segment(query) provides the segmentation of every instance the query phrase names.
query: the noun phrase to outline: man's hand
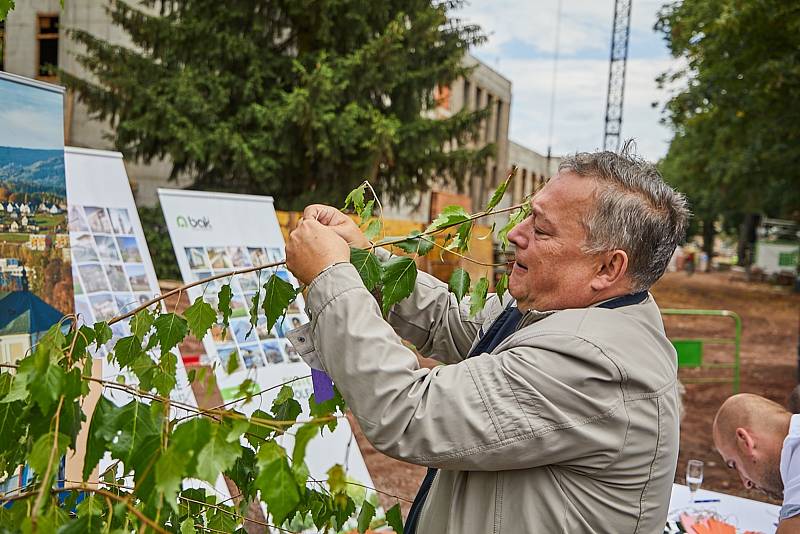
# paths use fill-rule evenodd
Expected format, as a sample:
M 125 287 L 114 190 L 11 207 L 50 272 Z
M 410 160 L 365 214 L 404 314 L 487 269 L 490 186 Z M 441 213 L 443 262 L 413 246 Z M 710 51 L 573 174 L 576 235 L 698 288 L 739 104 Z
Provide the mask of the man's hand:
M 351 246 L 357 248 L 366 248 L 371 245 L 355 222 L 349 217 L 334 207 L 318 204 L 307 206 L 303 213 L 303 219 L 313 219 L 332 230 L 347 242 Z
M 308 284 L 326 268 L 336 263 L 349 261 L 350 251 L 347 242 L 333 230 L 321 224 L 317 220 L 303 218 L 291 233 L 286 248 L 286 266 L 303 284 Z

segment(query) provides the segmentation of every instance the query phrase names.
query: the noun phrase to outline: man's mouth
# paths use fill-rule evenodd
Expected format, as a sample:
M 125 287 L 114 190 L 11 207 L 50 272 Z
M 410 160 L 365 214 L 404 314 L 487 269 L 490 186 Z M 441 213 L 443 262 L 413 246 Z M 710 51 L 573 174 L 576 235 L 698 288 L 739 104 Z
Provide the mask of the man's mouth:
M 517 259 L 514 263 L 514 268 L 522 271 L 526 271 L 528 270 L 526 266 L 518 261 Z

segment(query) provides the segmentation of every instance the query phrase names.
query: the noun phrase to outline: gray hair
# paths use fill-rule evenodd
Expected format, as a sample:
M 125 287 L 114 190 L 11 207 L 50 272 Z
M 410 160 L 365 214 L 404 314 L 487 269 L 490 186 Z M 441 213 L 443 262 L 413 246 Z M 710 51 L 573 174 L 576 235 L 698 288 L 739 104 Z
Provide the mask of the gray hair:
M 583 251 L 590 254 L 620 249 L 628 253 L 628 272 L 636 292 L 649 289 L 664 273 L 675 249 L 684 238 L 690 214 L 685 196 L 666 184 L 656 166 L 635 155 L 632 141 L 627 141 L 619 153 L 608 151 L 589 153 L 579 153 L 563 158 L 559 165 L 559 172 L 566 171 L 597 180 L 599 186 L 594 211 L 588 215 L 584 223 L 587 229 L 587 238 Z

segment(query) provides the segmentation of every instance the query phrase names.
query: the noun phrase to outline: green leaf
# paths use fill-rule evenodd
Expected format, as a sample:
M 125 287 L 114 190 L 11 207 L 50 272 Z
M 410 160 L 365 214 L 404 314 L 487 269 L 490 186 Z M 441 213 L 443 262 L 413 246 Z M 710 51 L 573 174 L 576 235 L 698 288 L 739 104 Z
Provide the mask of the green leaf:
M 362 505 L 362 507 L 357 520 L 357 527 L 359 534 L 364 534 L 369 527 L 370 524 L 375 515 L 375 509 L 372 504 L 365 500 Z
M 294 421 L 302 412 L 302 408 L 299 403 L 293 398 L 294 392 L 290 386 L 284 385 L 276 398 L 273 402 L 271 410 L 276 420 L 285 421 Z
M 468 251 L 473 227 L 473 221 L 468 221 L 460 224 L 454 238 L 445 248 L 447 250 L 454 250 L 460 253 Z
M 139 356 L 143 354 L 142 343 L 141 338 L 134 335 L 119 339 L 114 346 L 114 354 L 120 366 L 125 367 L 130 366 Z
M 106 322 L 99 322 L 94 324 L 96 346 L 98 350 L 102 346 L 110 340 L 111 340 L 113 336 L 113 332 L 109 326 Z
M 45 474 L 48 464 L 51 466 L 51 477 L 56 474 L 61 457 L 66 451 L 71 442 L 70 438 L 62 433 L 57 433 L 58 443 L 55 443 L 56 433 L 51 431 L 39 437 L 34 444 L 28 457 L 28 462 L 31 468 L 42 478 Z M 45 485 L 49 485 L 49 481 L 45 481 Z
M 403 241 L 393 244 L 393 245 L 410 254 L 416 254 L 423 256 L 430 252 L 434 246 L 434 244 L 431 237 L 425 236 L 420 236 L 421 233 L 416 229 L 409 234 L 409 238 Z
M 258 315 L 260 299 L 261 290 L 257 290 L 253 295 L 249 311 L 250 317 L 250 328 L 246 336 L 250 336 L 250 333 L 256 328 L 258 321 Z
M 15 0 L 0 0 L 0 21 L 4 21 L 6 18 L 9 11 L 15 8 Z
M 366 182 L 364 182 L 349 193 L 345 199 L 344 210 L 345 210 L 352 205 L 357 213 L 361 214 L 365 208 L 364 198 L 366 187 Z
M 457 268 L 453 272 L 449 281 L 449 288 L 455 295 L 459 303 L 463 298 L 468 292 L 470 284 L 470 274 L 461 268 Z
M 43 368 L 32 374 L 29 384 L 29 390 L 31 394 L 31 399 L 39 405 L 46 414 L 61 394 L 64 386 L 66 376 L 63 368 L 58 365 L 54 362 L 49 362 Z
M 340 464 L 336 464 L 327 471 L 328 478 L 327 482 L 331 492 L 334 493 L 346 491 L 346 476 L 343 468 Z
M 495 292 L 500 300 L 507 291 L 509 278 L 507 273 L 503 273 L 497 283 L 495 287 Z
M 387 315 L 389 310 L 394 304 L 407 297 L 412 293 L 415 285 L 417 274 L 417 267 L 413 260 L 409 257 L 393 257 L 383 264 L 382 281 L 383 286 L 382 297 L 382 308 L 384 315 Z
M 212 425 L 213 431 L 213 435 L 207 437 L 208 441 L 199 453 L 197 459 L 197 477 L 212 484 L 215 483 L 220 473 L 227 470 L 233 466 L 241 451 L 241 448 L 238 442 L 228 442 L 224 434 L 224 427 L 218 425 Z
M 235 373 L 239 368 L 239 359 L 238 350 L 234 350 L 229 354 L 228 359 L 227 365 L 225 370 L 228 375 Z
M 146 336 L 150 331 L 154 320 L 154 314 L 147 309 L 143 309 L 134 315 L 129 324 L 132 334 L 142 340 L 144 340 Z
M 157 393 L 166 398 L 174 388 L 176 383 L 177 356 L 171 352 L 166 352 L 161 355 L 156 366 L 153 367 L 152 386 L 156 388 Z
M 281 525 L 295 510 L 300 501 L 300 491 L 294 475 L 285 458 L 280 457 L 267 464 L 262 470 L 257 480 L 257 485 L 260 490 L 263 501 L 267 504 L 267 508 L 273 519 L 274 524 Z
M 232 311 L 230 304 L 233 294 L 229 284 L 225 284 L 220 289 L 218 296 L 218 309 L 222 315 L 224 328 L 227 329 L 229 326 L 229 321 Z
M 437 230 L 465 221 L 469 219 L 469 215 L 462 206 L 452 205 L 444 208 L 440 214 L 433 220 L 426 230 L 426 232 L 429 232 Z
M 362 224 L 372 217 L 375 200 L 368 200 L 365 205 L 363 210 L 359 214 L 360 219 Z
M 183 520 L 183 521 L 180 525 L 180 534 L 196 534 L 194 522 L 194 517 L 190 516 Z
M 481 277 L 475 285 L 470 294 L 470 317 L 474 316 L 484 308 L 488 290 L 489 282 L 486 277 Z
M 501 243 L 501 248 L 505 251 L 510 244 L 508 240 L 507 235 L 512 229 L 530 214 L 530 204 L 528 203 L 517 210 L 514 211 L 509 218 L 508 222 L 502 227 L 498 233 L 498 238 Z
M 297 430 L 295 434 L 295 441 L 292 456 L 292 461 L 293 465 L 299 465 L 304 462 L 307 446 L 309 442 L 319 431 L 319 424 L 315 423 L 306 423 Z
M 166 354 L 181 342 L 185 337 L 187 333 L 187 321 L 174 313 L 160 314 L 154 321 L 155 333 L 158 339 L 160 348 L 162 354 Z
M 396 534 L 403 534 L 404 530 L 401 511 L 398 503 L 391 507 L 386 513 L 386 520 L 389 526 L 394 530 Z
M 377 286 L 381 279 L 381 275 L 382 269 L 379 261 L 374 254 L 367 250 L 351 247 L 350 252 L 350 261 L 356 268 L 367 290 L 371 291 Z
M 185 310 L 184 314 L 190 331 L 197 340 L 201 341 L 216 320 L 216 314 L 211 305 L 205 302 L 201 295 L 195 299 L 194 303 Z
M 168 505 L 177 511 L 177 507 L 176 496 L 180 490 L 182 481 L 186 473 L 186 469 L 190 456 L 175 448 L 169 447 L 165 453 L 158 459 L 155 465 L 155 477 L 156 487 L 163 495 Z
M 267 320 L 267 329 L 271 329 L 279 318 L 283 315 L 286 309 L 296 296 L 297 294 L 293 286 L 279 277 L 274 273 L 264 285 L 265 295 L 263 307 Z
M 486 213 L 490 211 L 496 206 L 497 206 L 502 199 L 507 189 L 510 182 L 516 173 L 516 167 L 513 172 L 509 174 L 507 178 L 498 187 L 493 194 L 490 200 L 485 209 Z
M 369 222 L 365 231 L 364 232 L 364 236 L 370 241 L 372 241 L 380 234 L 382 226 L 380 219 L 374 219 Z

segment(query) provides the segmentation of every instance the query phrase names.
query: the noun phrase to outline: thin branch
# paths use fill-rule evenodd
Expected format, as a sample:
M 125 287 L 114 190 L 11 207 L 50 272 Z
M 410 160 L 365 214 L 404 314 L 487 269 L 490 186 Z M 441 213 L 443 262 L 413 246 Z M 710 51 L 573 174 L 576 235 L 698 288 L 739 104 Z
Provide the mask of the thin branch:
M 94 488 L 90 487 L 85 484 L 81 484 L 76 486 L 59 488 L 50 488 L 50 493 L 58 493 L 66 491 L 82 491 L 94 493 L 121 503 L 125 504 L 128 510 L 136 516 L 140 521 L 160 534 L 169 534 L 168 532 L 125 499 L 113 493 L 101 488 Z M 39 492 L 29 492 L 5 498 L 0 500 L 3 504 L 14 501 L 25 499 L 37 494 Z
M 428 238 L 424 238 L 419 240 L 421 241 L 424 240 L 434 245 L 434 246 L 463 259 L 475 264 L 490 267 L 496 267 L 507 266 L 509 262 L 494 263 L 490 263 L 482 262 L 473 258 L 469 257 L 454 250 L 447 249 L 447 248 L 439 244 L 434 240 Z
M 64 395 L 60 395 L 59 401 L 55 415 L 54 424 L 54 441 L 51 448 L 47 466 L 43 475 L 42 480 L 44 483 L 41 488 L 35 501 L 34 508 L 32 512 L 32 521 L 35 525 L 38 513 L 46 492 L 46 485 L 49 480 L 55 458 L 58 454 L 58 443 L 60 420 L 60 414 L 64 399 Z

